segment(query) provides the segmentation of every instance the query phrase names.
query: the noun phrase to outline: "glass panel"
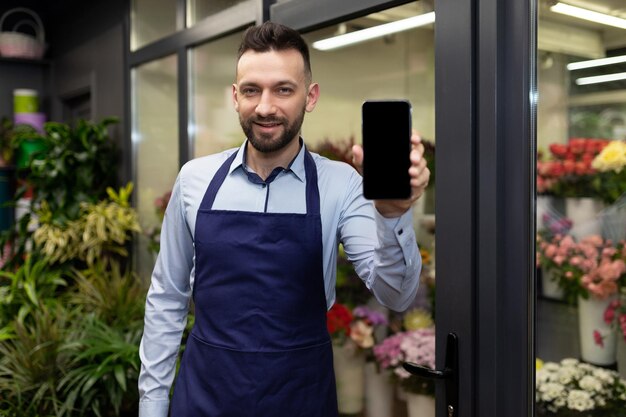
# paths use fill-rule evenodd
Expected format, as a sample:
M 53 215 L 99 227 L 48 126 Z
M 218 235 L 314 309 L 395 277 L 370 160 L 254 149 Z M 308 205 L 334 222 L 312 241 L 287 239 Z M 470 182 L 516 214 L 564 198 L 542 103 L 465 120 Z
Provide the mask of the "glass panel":
M 237 33 L 195 48 L 191 52 L 191 71 L 190 78 L 192 83 L 190 95 L 191 108 L 190 115 L 190 133 L 194 146 L 194 156 L 196 157 L 218 152 L 231 147 L 239 146 L 244 138 L 232 101 L 231 93 L 236 65 L 236 56 L 241 38 L 241 33 Z
M 323 51 L 316 49 L 314 42 L 341 34 L 430 13 L 431 9 L 426 9 L 425 2 L 414 2 L 319 30 L 305 35 L 311 46 L 311 62 L 314 80 L 319 83 L 322 91 L 320 101 L 314 112 L 307 114 L 306 122 L 303 126 L 303 136 L 310 146 L 319 146 L 326 142 L 344 144 L 351 141 L 360 142 L 361 126 L 361 105 L 364 100 L 391 98 L 410 100 L 413 108 L 413 125 L 420 133 L 424 140 L 434 145 L 435 136 L 434 83 L 434 32 L 432 23 L 424 26 L 336 49 Z M 418 207 L 420 212 L 434 213 L 434 202 L 427 199 L 421 199 L 428 207 Z
M 310 45 L 313 80 L 320 84 L 320 98 L 314 111 L 306 114 L 302 132 L 303 139 L 311 149 L 332 158 L 348 160 L 351 143 L 361 143 L 361 105 L 365 99 L 408 99 L 413 107 L 412 122 L 429 146 L 428 159 L 433 162 L 435 143 L 435 117 L 434 24 L 430 24 L 332 50 L 320 50 L 317 42 L 343 34 L 422 15 L 431 11 L 424 6 L 425 2 L 415 2 L 338 24 L 303 35 Z M 428 334 L 433 325 L 434 272 L 434 175 L 430 187 L 415 209 L 414 217 L 417 239 L 422 251 L 424 264 L 421 286 L 412 305 L 402 314 L 388 311 L 371 298 L 347 261 L 341 257 L 338 261 L 337 303 L 352 308 L 364 304 L 387 315 L 390 325 L 377 327 L 374 331 L 380 365 L 384 363 L 384 355 L 408 355 L 395 360 L 417 360 L 413 353 L 434 357 L 434 333 Z M 392 367 L 377 374 L 375 359 L 365 365 L 365 387 L 378 386 L 365 391 L 362 403 L 348 404 L 345 384 L 338 383 L 339 409 L 348 415 L 386 415 L 390 416 L 427 415 L 434 412 L 434 403 L 430 412 L 414 402 L 415 392 L 427 393 L 426 400 L 434 401 L 434 395 L 428 384 L 415 378 L 406 379 L 397 377 L 401 370 Z M 334 342 L 337 381 L 344 380 L 341 356 L 342 348 Z M 400 397 L 389 377 L 393 372 L 402 387 Z M 402 347 L 411 347 L 405 351 L 396 344 L 405 339 Z M 359 385 L 353 378 L 347 385 Z M 435 366 L 427 361 L 421 363 L 426 366 Z M 424 326 L 428 329 L 414 330 Z
M 201 20 L 216 13 L 236 5 L 237 4 L 246 2 L 250 0 L 188 0 L 187 5 L 187 26 L 189 27 Z
M 626 19 L 626 11 L 622 0 L 582 0 L 569 2 L 577 7 L 578 17 L 566 14 L 572 7 L 561 3 L 553 8 L 541 2 L 538 30 L 538 103 L 537 138 L 539 150 L 537 172 L 538 285 L 537 320 L 537 357 L 544 362 L 559 362 L 568 357 L 621 372 L 622 378 L 626 377 L 625 339 L 626 327 L 619 328 L 617 321 L 620 314 L 613 312 L 605 316 L 607 305 L 622 296 L 621 314 L 626 314 L 626 304 L 623 299 L 626 289 L 626 273 L 618 268 L 611 278 L 603 268 L 615 267 L 626 259 L 626 252 L 620 250 L 626 237 L 626 217 L 624 192 L 626 187 L 626 50 L 626 20 L 622 20 L 622 29 L 587 19 L 599 14 Z M 567 401 L 548 398 L 545 382 L 553 377 L 549 366 L 537 372 L 537 413 L 571 408 Z M 587 371 L 577 373 L 571 384 L 565 384 L 564 399 Z M 591 401 L 588 405 L 602 415 L 606 412 L 600 402 Z M 596 239 L 594 245 L 589 244 L 589 237 Z M 590 398 L 597 399 L 599 394 L 594 392 Z
M 176 32 L 176 8 L 177 0 L 133 0 L 131 12 L 131 50 L 135 50 L 154 41 Z
M 137 67 L 132 71 L 133 145 L 135 152 L 135 202 L 143 228 L 151 237 L 144 235 L 140 236 L 136 250 L 137 269 L 141 276 L 150 276 L 154 263 L 155 253 L 148 249 L 150 244 L 158 243 L 158 232 L 162 218 L 159 217 L 157 200 L 172 189 L 179 167 L 178 109 L 177 98 L 177 60 L 175 54 Z

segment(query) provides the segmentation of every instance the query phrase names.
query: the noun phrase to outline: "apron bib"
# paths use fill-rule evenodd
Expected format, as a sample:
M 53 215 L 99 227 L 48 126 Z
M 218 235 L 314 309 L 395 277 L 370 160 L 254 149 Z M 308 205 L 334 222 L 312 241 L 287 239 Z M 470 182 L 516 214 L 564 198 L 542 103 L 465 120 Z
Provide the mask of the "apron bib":
M 322 236 L 317 171 L 311 155 L 305 150 L 306 195 L 307 213 L 262 213 L 211 209 L 213 203 L 235 157 L 236 152 L 222 165 L 208 187 L 198 212 L 195 233 L 196 273 L 193 293 L 196 319 L 185 349 L 171 404 L 171 416 L 176 417 L 256 416 L 261 417 L 332 417 L 338 414 L 332 358 L 332 347 L 326 325 L 326 304 L 323 280 Z

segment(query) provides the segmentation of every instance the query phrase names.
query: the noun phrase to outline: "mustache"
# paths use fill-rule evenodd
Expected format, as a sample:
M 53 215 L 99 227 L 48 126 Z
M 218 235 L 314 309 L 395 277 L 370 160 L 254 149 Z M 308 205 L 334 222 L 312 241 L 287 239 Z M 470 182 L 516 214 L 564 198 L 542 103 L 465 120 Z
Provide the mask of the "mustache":
M 256 123 L 263 123 L 286 124 L 287 120 L 285 118 L 277 117 L 263 117 L 256 116 L 254 117 L 248 118 L 249 122 Z

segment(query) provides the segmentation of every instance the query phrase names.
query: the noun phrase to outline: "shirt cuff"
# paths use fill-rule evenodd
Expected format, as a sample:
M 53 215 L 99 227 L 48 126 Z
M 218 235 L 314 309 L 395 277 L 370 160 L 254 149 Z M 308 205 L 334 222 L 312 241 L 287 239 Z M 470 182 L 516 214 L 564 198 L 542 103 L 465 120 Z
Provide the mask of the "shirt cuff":
M 374 210 L 377 227 L 378 238 L 381 246 L 393 245 L 399 243 L 403 248 L 410 240 L 415 241 L 415 234 L 413 228 L 413 217 L 412 210 L 409 210 L 399 217 L 395 218 L 388 218 L 383 216 L 376 210 Z
M 169 400 L 162 400 L 158 401 L 139 401 L 139 417 L 167 417 L 169 409 Z

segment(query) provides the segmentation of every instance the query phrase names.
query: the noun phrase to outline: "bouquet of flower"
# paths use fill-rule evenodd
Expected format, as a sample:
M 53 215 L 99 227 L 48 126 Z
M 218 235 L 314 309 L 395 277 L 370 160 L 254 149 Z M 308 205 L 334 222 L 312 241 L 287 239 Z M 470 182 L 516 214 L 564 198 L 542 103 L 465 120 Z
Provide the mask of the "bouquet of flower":
M 387 325 L 387 320 L 383 314 L 365 306 L 358 306 L 352 312 L 345 304 L 335 303 L 327 313 L 327 327 L 332 339 L 335 344 L 344 345 L 349 341 L 357 348 L 364 350 L 371 350 L 375 343 L 374 329 L 378 326 Z
M 599 173 L 594 179 L 594 185 L 597 190 L 599 196 L 605 203 L 610 204 L 614 203 L 626 190 L 626 169 L 623 168 L 626 166 L 626 141 L 620 140 L 610 141 L 593 160 L 591 166 Z
M 567 358 L 558 363 L 548 362 L 542 365 L 536 372 L 536 388 L 535 392 L 537 408 L 540 413 L 561 416 L 587 416 L 591 412 L 598 412 L 598 415 L 607 416 L 621 416 L 626 405 L 626 381 L 622 380 L 616 372 L 579 362 L 577 359 Z
M 149 240 L 148 245 L 148 250 L 154 253 L 158 253 L 160 249 L 160 240 L 161 224 L 162 224 L 167 206 L 171 197 L 171 191 L 168 191 L 161 196 L 156 198 L 154 202 L 155 210 L 158 220 L 158 226 L 153 227 L 147 230 L 147 236 Z
M 539 241 L 537 257 L 539 265 L 546 270 L 551 271 L 564 291 L 566 299 L 573 304 L 579 296 L 587 299 L 590 295 L 603 300 L 616 293 L 620 287 L 626 285 L 626 242 L 622 240 L 615 244 L 610 240 L 606 240 L 596 235 L 587 237 L 577 242 L 569 235 L 557 235 L 549 239 Z
M 434 395 L 434 384 L 432 380 L 425 379 L 412 375 L 405 370 L 401 365 L 405 362 L 412 362 L 433 369 L 435 368 L 435 332 L 434 327 L 425 328 L 397 333 L 387 338 L 374 347 L 374 354 L 379 365 L 383 369 L 388 369 L 392 371 L 392 377 L 399 382 L 400 385 L 409 392 L 419 394 Z
M 549 148 L 552 158 L 545 160 L 539 158 L 537 168 L 537 189 L 540 194 L 551 194 L 561 197 L 592 197 L 598 194 L 593 182 L 596 171 L 592 166 L 592 161 L 610 141 L 602 139 L 571 138 L 567 144 L 551 144 Z
M 611 325 L 617 328 L 618 337 L 623 337 L 624 341 L 626 341 L 626 289 L 622 289 L 622 293 L 621 298 L 613 301 L 608 305 L 604 313 L 604 320 L 606 324 Z

